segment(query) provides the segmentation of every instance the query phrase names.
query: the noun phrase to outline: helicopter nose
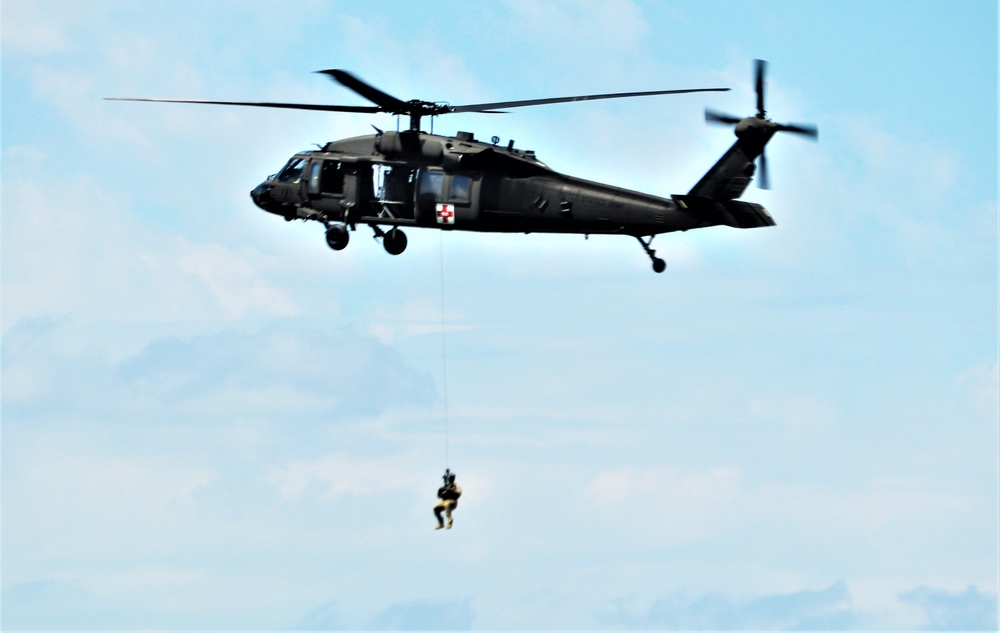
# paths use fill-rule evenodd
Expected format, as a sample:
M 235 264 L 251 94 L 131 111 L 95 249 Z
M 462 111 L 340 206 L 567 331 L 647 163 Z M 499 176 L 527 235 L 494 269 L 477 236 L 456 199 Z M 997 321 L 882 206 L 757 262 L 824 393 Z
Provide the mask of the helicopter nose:
M 275 206 L 274 201 L 271 195 L 271 187 L 265 182 L 259 185 L 251 191 L 250 195 L 256 205 L 262 209 L 273 213 Z

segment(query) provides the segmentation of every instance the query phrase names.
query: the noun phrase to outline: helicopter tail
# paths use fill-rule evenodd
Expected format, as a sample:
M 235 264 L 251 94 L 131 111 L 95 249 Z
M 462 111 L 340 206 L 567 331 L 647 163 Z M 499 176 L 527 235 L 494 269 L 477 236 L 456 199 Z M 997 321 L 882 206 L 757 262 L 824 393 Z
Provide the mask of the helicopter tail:
M 740 117 L 706 110 L 705 115 L 707 122 L 734 126 L 737 140 L 730 148 L 686 195 L 674 197 L 683 207 L 700 212 L 718 215 L 718 223 L 743 228 L 749 228 L 775 225 L 773 219 L 761 205 L 735 200 L 742 196 L 755 174 L 759 173 L 759 186 L 763 189 L 770 189 L 765 147 L 777 132 L 789 132 L 814 140 L 818 138 L 818 129 L 813 125 L 776 123 L 767 118 L 765 108 L 765 85 L 766 61 L 755 60 L 756 113 L 752 116 Z
M 735 200 L 743 194 L 752 180 L 755 169 L 754 161 L 760 154 L 762 146 L 758 149 L 738 140 L 699 181 L 686 195 L 674 195 L 674 200 L 684 209 L 700 218 L 706 226 L 720 224 L 740 228 L 753 228 L 776 225 L 774 220 L 763 206 L 753 203 Z

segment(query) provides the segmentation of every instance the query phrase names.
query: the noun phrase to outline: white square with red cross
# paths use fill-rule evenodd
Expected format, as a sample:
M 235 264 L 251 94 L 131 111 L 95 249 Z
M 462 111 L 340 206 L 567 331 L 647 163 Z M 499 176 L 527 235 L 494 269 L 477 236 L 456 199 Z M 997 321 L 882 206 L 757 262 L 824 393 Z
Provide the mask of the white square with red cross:
M 436 208 L 436 218 L 438 224 L 446 224 L 453 225 L 455 222 L 455 209 L 454 205 L 437 203 Z

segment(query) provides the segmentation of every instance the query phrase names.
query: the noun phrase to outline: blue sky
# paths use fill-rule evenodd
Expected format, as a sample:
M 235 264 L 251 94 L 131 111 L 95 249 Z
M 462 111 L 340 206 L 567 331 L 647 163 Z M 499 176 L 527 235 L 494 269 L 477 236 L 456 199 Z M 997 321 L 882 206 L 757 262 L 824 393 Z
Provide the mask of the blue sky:
M 2 6 L 2 629 L 236 629 L 996 629 L 998 583 L 997 128 L 997 8 L 994 2 L 437 2 L 6 2 Z M 659 195 L 686 192 L 731 144 L 730 131 L 704 125 L 703 108 L 751 115 L 754 58 L 769 60 L 768 112 L 776 121 L 818 124 L 819 143 L 780 134 L 768 147 L 773 190 L 749 189 L 743 198 L 766 205 L 778 226 L 746 231 L 720 227 L 655 239 L 670 268 L 657 276 L 634 240 L 612 236 L 483 235 L 412 230 L 406 253 L 391 258 L 361 230 L 342 253 L 326 248 L 320 226 L 284 222 L 253 207 L 248 192 L 294 153 L 317 143 L 395 126 L 393 117 L 102 101 L 104 95 L 364 104 L 362 99 L 312 71 L 344 67 L 394 96 L 460 104 L 569 94 L 724 86 L 732 92 L 527 108 L 504 115 L 454 115 L 435 120 L 435 131 L 514 139 L 558 171 Z M 450 532 L 435 532 L 431 508 L 445 457 L 446 377 L 449 463 L 466 491 Z

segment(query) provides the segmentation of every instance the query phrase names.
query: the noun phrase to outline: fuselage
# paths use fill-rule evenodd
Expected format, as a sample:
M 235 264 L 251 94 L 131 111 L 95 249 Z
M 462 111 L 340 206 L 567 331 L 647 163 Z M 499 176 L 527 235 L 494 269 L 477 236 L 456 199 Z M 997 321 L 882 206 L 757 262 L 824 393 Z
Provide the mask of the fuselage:
M 383 133 L 331 142 L 321 149 L 299 153 L 251 193 L 257 206 L 288 219 L 312 219 L 328 223 L 410 226 L 470 231 L 648 235 L 718 224 L 703 214 L 694 213 L 677 201 L 584 180 L 556 172 L 537 159 L 533 152 L 476 141 L 472 134 L 460 132 L 454 137 L 408 131 Z

